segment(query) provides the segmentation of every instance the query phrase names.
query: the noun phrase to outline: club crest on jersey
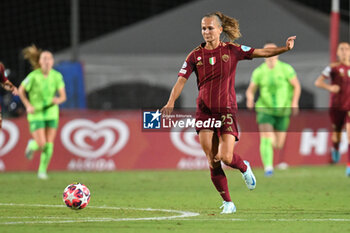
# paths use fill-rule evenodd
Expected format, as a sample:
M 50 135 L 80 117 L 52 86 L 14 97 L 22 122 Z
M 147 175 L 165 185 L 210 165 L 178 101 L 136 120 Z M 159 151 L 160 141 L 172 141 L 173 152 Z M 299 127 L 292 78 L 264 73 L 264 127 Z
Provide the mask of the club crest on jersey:
M 222 56 L 222 60 L 225 62 L 227 62 L 229 59 L 229 55 L 225 54 Z
M 209 57 L 209 62 L 211 65 L 215 65 L 216 61 L 216 57 L 211 57 L 210 59 Z
M 197 57 L 197 60 L 200 61 L 202 59 L 199 55 L 199 57 Z

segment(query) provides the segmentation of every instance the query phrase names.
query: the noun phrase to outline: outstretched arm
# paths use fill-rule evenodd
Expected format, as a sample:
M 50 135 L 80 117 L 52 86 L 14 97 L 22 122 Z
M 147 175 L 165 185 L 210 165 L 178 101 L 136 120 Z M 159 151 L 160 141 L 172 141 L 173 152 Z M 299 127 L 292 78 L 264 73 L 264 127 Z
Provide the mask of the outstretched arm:
M 269 48 L 255 49 L 252 55 L 253 58 L 266 57 L 270 57 L 275 56 L 290 50 L 293 49 L 294 45 L 294 41 L 296 38 L 296 36 L 291 36 L 293 37 L 289 37 L 286 42 L 286 46 L 282 47 L 273 48 Z
M 177 81 L 173 87 L 168 101 L 166 105 L 161 109 L 162 114 L 166 115 L 170 115 L 173 110 L 174 106 L 176 100 L 180 95 L 187 80 L 187 79 L 181 76 L 179 76 Z

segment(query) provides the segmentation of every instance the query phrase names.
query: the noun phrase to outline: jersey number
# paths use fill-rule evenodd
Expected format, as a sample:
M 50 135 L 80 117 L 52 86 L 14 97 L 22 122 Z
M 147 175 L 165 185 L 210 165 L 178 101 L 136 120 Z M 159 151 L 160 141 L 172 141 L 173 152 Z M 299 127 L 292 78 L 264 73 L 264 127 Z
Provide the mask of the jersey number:
M 229 113 L 225 115 L 221 115 L 222 126 L 223 125 L 227 124 L 230 125 L 233 123 L 233 118 L 231 113 Z

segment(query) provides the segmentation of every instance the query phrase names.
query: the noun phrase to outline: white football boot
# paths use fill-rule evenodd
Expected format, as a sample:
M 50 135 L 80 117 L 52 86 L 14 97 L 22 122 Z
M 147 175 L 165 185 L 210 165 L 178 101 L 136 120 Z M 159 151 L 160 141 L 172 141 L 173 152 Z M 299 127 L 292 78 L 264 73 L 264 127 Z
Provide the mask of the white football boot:
M 251 190 L 255 189 L 256 185 L 256 179 L 253 173 L 249 163 L 248 161 L 244 160 L 245 165 L 246 163 L 247 168 L 246 172 L 242 173 L 242 176 L 245 181 L 247 188 Z
M 236 212 L 236 208 L 233 202 L 229 202 L 223 201 L 223 203 L 221 207 L 219 208 L 222 209 L 223 209 L 221 213 L 222 214 L 227 214 L 234 213 Z

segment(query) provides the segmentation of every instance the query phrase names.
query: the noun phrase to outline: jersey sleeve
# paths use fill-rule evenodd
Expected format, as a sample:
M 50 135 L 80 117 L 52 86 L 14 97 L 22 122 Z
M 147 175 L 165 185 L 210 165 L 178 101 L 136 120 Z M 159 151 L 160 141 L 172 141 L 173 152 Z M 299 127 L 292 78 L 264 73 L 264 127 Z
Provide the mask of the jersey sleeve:
M 328 66 L 322 71 L 322 76 L 323 76 L 328 79 L 332 78 L 331 77 L 331 68 L 332 67 Z
M 21 84 L 27 92 L 30 91 L 31 88 L 33 83 L 34 78 L 33 77 L 30 73 L 22 82 Z
M 286 65 L 285 70 L 285 74 L 288 81 L 289 81 L 295 77 L 296 77 L 296 73 L 294 69 L 291 65 L 287 64 Z
M 57 90 L 58 90 L 65 87 L 64 79 L 63 78 L 62 74 L 58 72 L 57 78 L 56 80 Z
M 252 55 L 255 49 L 248 46 L 242 45 L 240 45 L 239 48 L 239 53 L 238 60 L 251 60 L 253 58 Z
M 187 57 L 184 62 L 181 69 L 180 70 L 178 74 L 178 76 L 181 76 L 187 79 L 188 79 L 191 74 L 193 71 L 195 67 L 195 65 L 194 52 L 191 52 Z

